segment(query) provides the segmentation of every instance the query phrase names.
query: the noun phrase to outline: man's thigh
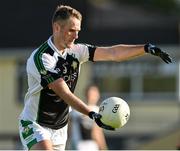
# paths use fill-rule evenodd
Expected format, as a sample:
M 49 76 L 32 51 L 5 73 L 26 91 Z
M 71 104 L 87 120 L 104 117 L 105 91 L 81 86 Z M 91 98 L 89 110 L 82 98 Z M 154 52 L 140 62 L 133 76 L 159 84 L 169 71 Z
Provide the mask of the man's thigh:
M 19 129 L 21 141 L 25 149 L 38 149 L 38 150 L 42 149 L 51 150 L 51 149 L 56 150 L 65 150 L 65 148 L 67 137 L 67 125 L 60 129 L 56 130 L 51 129 L 46 127 L 44 127 L 35 122 L 30 121 L 26 120 L 20 120 L 19 125 Z
M 52 141 L 50 139 L 51 135 L 50 132 L 35 122 L 30 121 L 26 120 L 20 120 L 19 125 L 19 130 L 21 141 L 25 149 L 31 149 L 36 143 L 37 145 L 40 144 L 46 146 L 50 146 L 49 144 L 51 143 L 48 143 Z
M 35 144 L 31 147 L 31 150 L 54 150 L 52 144 L 50 140 L 45 140 L 41 141 Z

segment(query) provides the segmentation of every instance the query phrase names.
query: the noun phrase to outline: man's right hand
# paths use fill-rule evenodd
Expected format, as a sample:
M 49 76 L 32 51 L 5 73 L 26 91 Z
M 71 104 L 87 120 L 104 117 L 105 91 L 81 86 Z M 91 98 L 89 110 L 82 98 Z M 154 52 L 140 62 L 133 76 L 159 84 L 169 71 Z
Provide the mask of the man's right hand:
M 92 111 L 90 112 L 89 112 L 88 116 L 93 120 L 95 121 L 98 126 L 102 128 L 107 130 L 111 130 L 113 131 L 116 129 L 112 127 L 101 122 L 101 120 L 100 120 L 102 117 L 100 114 L 93 111 Z

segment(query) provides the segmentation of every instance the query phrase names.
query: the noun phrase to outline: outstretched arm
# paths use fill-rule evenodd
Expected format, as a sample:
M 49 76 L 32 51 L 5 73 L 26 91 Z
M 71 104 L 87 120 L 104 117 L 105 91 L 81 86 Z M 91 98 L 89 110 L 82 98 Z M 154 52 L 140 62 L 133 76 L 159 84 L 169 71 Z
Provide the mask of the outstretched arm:
M 122 61 L 132 59 L 132 58 L 140 56 L 145 54 L 146 53 L 152 54 L 152 55 L 160 57 L 163 61 L 167 63 L 171 63 L 172 61 L 171 57 L 167 53 L 163 51 L 159 48 L 154 45 L 148 43 L 144 45 L 125 45 L 119 44 L 121 45 L 116 45 L 108 47 L 97 47 L 95 53 L 94 57 L 94 61 Z
M 140 56 L 145 54 L 144 47 L 144 45 L 125 45 L 119 44 L 121 45 L 117 45 L 106 47 L 97 47 L 95 53 L 94 57 L 94 61 L 121 61 L 128 60 L 132 58 Z

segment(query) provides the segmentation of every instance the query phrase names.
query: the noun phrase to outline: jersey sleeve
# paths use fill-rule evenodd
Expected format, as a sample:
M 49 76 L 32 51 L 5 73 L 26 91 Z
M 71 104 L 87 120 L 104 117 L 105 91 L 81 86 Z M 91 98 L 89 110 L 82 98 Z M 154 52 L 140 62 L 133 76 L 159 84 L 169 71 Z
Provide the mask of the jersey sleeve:
M 40 75 L 40 82 L 41 86 L 45 88 L 50 83 L 63 76 L 61 75 L 63 74 L 58 73 L 55 69 L 55 63 L 56 65 L 55 61 L 56 62 L 54 58 L 50 55 L 45 53 L 39 54 L 41 53 L 36 53 L 34 56 L 34 62 L 37 69 Z
M 79 58 L 81 63 L 88 61 L 92 61 L 93 63 L 94 59 L 94 54 L 97 47 L 93 45 L 85 44 L 78 44 L 78 48 L 79 54 L 80 55 Z

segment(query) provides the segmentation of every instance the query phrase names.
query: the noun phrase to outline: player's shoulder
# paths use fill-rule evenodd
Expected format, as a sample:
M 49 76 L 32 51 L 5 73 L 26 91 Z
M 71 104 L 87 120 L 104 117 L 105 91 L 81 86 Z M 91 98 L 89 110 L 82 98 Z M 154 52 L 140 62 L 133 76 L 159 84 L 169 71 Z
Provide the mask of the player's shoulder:
M 84 43 L 78 43 L 74 44 L 74 48 L 73 46 L 74 49 L 83 48 L 89 48 L 92 47 L 90 48 L 94 47 L 92 48 L 97 47 L 95 45 Z
M 30 55 L 27 60 L 27 65 L 31 65 L 34 64 L 35 61 L 39 59 L 41 59 L 42 54 L 44 53 L 44 49 L 48 48 L 47 47 L 47 43 L 44 43 L 38 47 L 34 49 Z
M 34 49 L 28 59 L 29 60 L 33 60 L 31 61 L 35 60 L 39 60 L 40 59 L 41 60 L 43 55 L 45 54 L 49 54 L 49 55 L 53 56 L 55 51 L 51 48 L 47 41 L 45 42 L 38 47 Z
M 78 49 L 81 48 L 86 47 L 86 45 L 81 43 L 75 43 L 72 48 L 72 50 Z
M 89 52 L 89 50 L 93 49 L 91 48 L 95 49 L 96 47 L 93 45 L 88 44 L 84 43 L 76 43 L 76 45 L 75 43 L 71 49 L 70 47 L 70 52 L 77 54 L 83 54 L 87 52 Z
M 80 54 L 85 50 L 87 49 L 85 45 L 80 43 L 78 43 L 74 44 L 71 48 L 67 48 L 66 51 L 66 52 L 76 54 Z

